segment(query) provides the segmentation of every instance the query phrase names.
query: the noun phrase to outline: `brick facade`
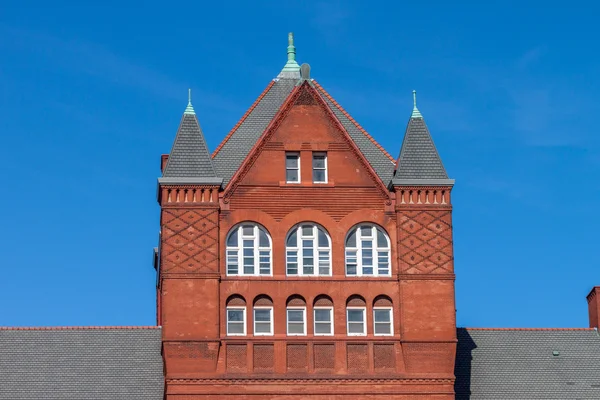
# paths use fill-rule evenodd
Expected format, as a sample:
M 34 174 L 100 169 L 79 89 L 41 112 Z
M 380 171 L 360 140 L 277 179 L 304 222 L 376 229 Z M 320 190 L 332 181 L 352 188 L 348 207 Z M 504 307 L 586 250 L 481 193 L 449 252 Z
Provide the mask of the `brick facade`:
M 246 399 L 317 399 L 453 399 L 456 338 L 450 186 L 389 186 L 381 180 L 314 86 L 306 82 L 294 89 L 226 187 L 201 185 L 160 185 L 161 225 L 159 289 L 159 324 L 163 326 L 163 351 L 166 375 L 166 398 L 171 400 Z M 291 276 L 286 273 L 286 241 L 291 230 L 303 223 L 313 223 L 326 232 L 330 240 L 331 274 L 324 276 Z M 346 276 L 345 243 L 350 230 L 366 224 L 388 234 L 391 274 L 383 276 Z M 270 236 L 270 275 L 228 275 L 227 242 L 230 232 L 244 223 L 256 224 Z M 312 183 L 312 159 L 314 151 L 327 153 L 327 184 Z M 315 335 L 314 309 L 332 309 L 332 335 Z M 366 335 L 348 334 L 347 308 L 364 310 Z M 390 309 L 393 335 L 375 335 L 374 309 Z M 270 309 L 272 334 L 256 335 L 253 308 Z M 288 335 L 287 308 L 304 310 L 304 334 Z M 244 335 L 228 335 L 228 310 L 244 310 Z M 286 183 L 286 152 L 298 153 L 300 183 Z

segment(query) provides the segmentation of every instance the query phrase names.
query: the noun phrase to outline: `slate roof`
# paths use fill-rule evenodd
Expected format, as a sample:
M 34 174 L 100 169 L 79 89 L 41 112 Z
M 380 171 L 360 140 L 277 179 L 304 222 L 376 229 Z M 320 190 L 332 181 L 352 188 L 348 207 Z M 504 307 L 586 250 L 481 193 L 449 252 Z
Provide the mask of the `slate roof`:
M 192 177 L 197 178 L 215 178 L 217 177 L 207 145 L 199 123 L 195 114 L 184 113 L 182 118 L 175 138 L 174 143 L 164 170 L 163 177 L 168 178 L 188 178 Z
M 224 186 L 230 181 L 254 145 L 262 135 L 298 82 L 299 78 L 287 78 L 283 76 L 270 85 L 230 134 L 225 139 L 213 154 L 213 160 L 218 177 L 222 177 Z M 384 149 L 345 112 L 322 87 L 315 82 L 317 90 L 364 155 L 375 171 L 387 186 L 392 177 L 395 165 L 394 161 Z
M 455 370 L 456 380 L 456 400 L 463 400 L 562 399 L 600 399 L 600 337 L 596 329 L 470 329 L 458 328 L 458 344 Z M 557 351 L 559 355 L 553 355 L 553 351 Z
M 426 124 L 422 117 L 411 117 L 408 122 L 397 165 L 396 173 L 394 177 L 394 183 L 403 180 L 447 180 L 448 176 L 438 153 Z
M 161 329 L 156 327 L 146 328 L 60 328 L 0 329 L 0 400 L 31 400 L 36 399 L 85 400 L 163 400 L 163 366 L 161 352 Z

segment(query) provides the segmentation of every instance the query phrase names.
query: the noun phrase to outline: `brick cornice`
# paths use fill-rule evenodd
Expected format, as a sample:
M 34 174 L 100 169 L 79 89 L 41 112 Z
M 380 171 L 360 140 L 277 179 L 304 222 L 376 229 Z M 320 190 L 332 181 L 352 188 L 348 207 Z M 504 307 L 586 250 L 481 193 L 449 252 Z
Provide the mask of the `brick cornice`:
M 391 376 L 389 377 L 366 378 L 363 374 L 359 376 L 350 376 L 338 377 L 340 376 L 306 378 L 300 377 L 295 378 L 287 377 L 261 376 L 241 376 L 217 378 L 212 377 L 202 378 L 166 378 L 167 384 L 223 384 L 227 385 L 244 384 L 266 384 L 270 383 L 279 384 L 326 384 L 330 385 L 335 384 L 423 384 L 427 385 L 432 384 L 453 384 L 456 379 L 445 377 L 439 377 L 415 378 Z
M 426 274 L 420 273 L 408 274 L 402 273 L 404 274 L 399 274 L 399 280 L 452 280 L 454 281 L 456 277 L 455 274 Z

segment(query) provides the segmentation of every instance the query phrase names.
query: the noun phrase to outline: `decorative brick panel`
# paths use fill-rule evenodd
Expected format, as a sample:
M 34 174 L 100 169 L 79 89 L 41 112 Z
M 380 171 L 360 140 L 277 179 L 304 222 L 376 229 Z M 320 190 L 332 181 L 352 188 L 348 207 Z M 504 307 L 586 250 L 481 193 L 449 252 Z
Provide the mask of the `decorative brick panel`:
M 442 274 L 453 273 L 453 258 L 451 210 L 404 210 L 398 213 L 398 248 L 399 264 L 401 273 L 416 274 Z
M 255 344 L 253 348 L 253 356 L 254 372 L 272 372 L 274 365 L 274 348 L 273 344 Z
M 350 372 L 363 372 L 368 370 L 368 344 L 347 344 L 347 367 Z
M 335 367 L 335 344 L 315 344 L 313 348 L 314 356 L 314 366 L 315 370 L 333 370 Z
M 307 344 L 287 344 L 287 368 L 289 372 L 306 372 L 308 367 L 307 352 Z
M 164 356 L 169 372 L 215 372 L 219 350 L 219 342 L 186 342 L 184 343 L 171 343 L 165 344 L 164 351 Z
M 373 350 L 374 362 L 374 368 L 377 370 L 394 370 L 396 365 L 395 359 L 395 353 L 394 344 L 374 344 Z
M 406 364 L 407 372 L 412 373 L 452 373 L 454 367 L 455 347 L 455 343 L 403 343 L 404 360 Z
M 247 344 L 227 344 L 227 354 L 226 363 L 228 372 L 247 372 Z
M 215 273 L 219 271 L 218 258 L 218 213 L 216 209 L 165 208 L 162 212 L 162 231 L 161 266 L 162 272 L 169 273 Z

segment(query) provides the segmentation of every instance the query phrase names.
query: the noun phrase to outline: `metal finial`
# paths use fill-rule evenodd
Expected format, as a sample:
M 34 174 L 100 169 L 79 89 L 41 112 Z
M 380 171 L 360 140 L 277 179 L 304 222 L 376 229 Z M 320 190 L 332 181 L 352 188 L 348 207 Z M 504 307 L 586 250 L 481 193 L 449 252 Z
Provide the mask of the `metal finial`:
M 191 100 L 191 89 L 188 89 L 188 104 L 184 112 L 184 114 L 188 114 L 195 115 L 195 112 L 192 105 Z
M 413 109 L 412 113 L 411 118 L 422 118 L 422 116 L 417 107 L 416 96 L 416 90 L 413 90 Z
M 281 72 L 283 73 L 288 72 L 293 72 L 296 74 L 299 72 L 300 68 L 299 64 L 296 61 L 296 49 L 294 43 L 294 36 L 292 31 L 288 35 L 287 59 L 287 62 Z

